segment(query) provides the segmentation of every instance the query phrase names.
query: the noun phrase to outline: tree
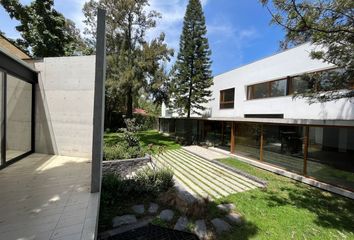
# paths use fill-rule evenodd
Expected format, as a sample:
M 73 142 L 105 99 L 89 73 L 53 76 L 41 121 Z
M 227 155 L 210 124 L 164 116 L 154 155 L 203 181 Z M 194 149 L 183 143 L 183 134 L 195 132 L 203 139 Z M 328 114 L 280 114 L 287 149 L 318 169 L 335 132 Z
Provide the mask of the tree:
M 107 10 L 106 18 L 107 26 L 107 53 L 108 57 L 107 74 L 107 87 L 106 92 L 115 98 L 120 98 L 124 97 L 126 99 L 107 99 L 110 103 L 109 106 L 114 107 L 114 103 L 125 102 L 126 117 L 131 118 L 133 112 L 134 100 L 138 99 L 139 91 L 143 89 L 153 98 L 160 95 L 164 82 L 161 69 L 163 62 L 169 61 L 174 51 L 170 50 L 164 41 L 165 37 L 163 33 L 158 37 L 149 41 L 146 40 L 146 32 L 156 26 L 156 19 L 161 15 L 154 11 L 145 11 L 148 4 L 148 0 L 103 0 L 97 1 L 91 0 L 84 5 L 85 22 L 86 26 L 85 33 L 92 37 L 87 41 L 94 45 L 96 33 L 96 29 L 95 18 L 97 13 L 96 10 L 99 6 Z M 108 111 L 113 111 L 113 109 L 105 109 Z
M 296 97 L 306 97 L 310 102 L 323 102 L 345 98 L 354 98 L 354 31 L 354 1 L 346 0 L 318 0 L 314 1 L 278 0 L 272 0 L 272 5 L 266 0 L 261 0 L 261 2 L 268 10 L 272 16 L 272 23 L 278 24 L 284 28 L 286 32 L 285 40 L 281 42 L 281 47 L 286 48 L 306 42 L 310 42 L 315 45 L 321 46 L 321 48 L 317 48 L 310 53 L 310 57 L 338 66 L 340 70 L 322 74 L 307 74 L 302 77 L 310 83 L 310 87 L 306 92 L 296 95 Z M 275 8 L 274 13 L 271 9 Z
M 82 47 L 84 44 L 77 29 L 72 21 L 68 20 L 60 13 L 53 8 L 54 2 L 53 0 L 37 0 L 33 1 L 28 5 L 23 5 L 17 0 L 1 0 L 1 4 L 9 14 L 11 18 L 18 20 L 21 24 L 15 27 L 20 33 L 22 38 L 16 40 L 17 45 L 30 50 L 34 57 L 52 57 L 79 54 L 78 51 L 84 51 Z
M 204 15 L 201 4 L 199 0 L 190 0 L 188 4 L 184 20 L 182 33 L 180 39 L 180 49 L 174 69 L 172 88 L 173 95 L 172 104 L 179 110 L 180 114 L 186 114 L 189 119 L 192 113 L 201 114 L 201 111 L 206 108 L 202 105 L 209 101 L 212 93 L 213 92 L 209 89 L 212 85 L 211 61 L 210 59 L 211 51 L 209 48 L 208 40 L 206 36 L 207 32 Z

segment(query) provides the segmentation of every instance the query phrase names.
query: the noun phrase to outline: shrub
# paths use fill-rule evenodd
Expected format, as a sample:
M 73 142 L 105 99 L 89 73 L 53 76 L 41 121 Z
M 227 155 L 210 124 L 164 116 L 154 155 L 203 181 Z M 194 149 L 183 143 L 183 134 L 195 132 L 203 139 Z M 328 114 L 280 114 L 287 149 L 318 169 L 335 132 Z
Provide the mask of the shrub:
M 152 196 L 157 196 L 158 194 L 168 190 L 174 185 L 173 178 L 173 172 L 168 169 L 163 169 L 155 171 L 154 170 L 146 168 L 137 172 L 136 176 L 130 179 L 124 179 L 118 175 L 112 174 L 108 174 L 103 177 L 102 184 L 102 200 L 105 204 L 114 205 L 120 201 L 132 198 L 140 198 L 147 195 L 151 197 Z
M 134 114 L 135 122 L 138 126 L 140 126 L 141 131 L 142 130 L 148 130 L 157 128 L 157 118 L 156 116 L 148 115 Z
M 110 146 L 104 146 L 104 159 L 107 160 L 111 160 L 126 159 L 133 158 L 142 157 L 145 155 L 145 151 L 139 146 L 130 146 L 125 142 L 120 142 L 120 143 Z
M 134 147 L 138 146 L 140 147 L 139 139 L 138 138 L 136 134 L 132 132 L 125 131 L 123 134 L 123 138 L 128 145 L 130 147 Z

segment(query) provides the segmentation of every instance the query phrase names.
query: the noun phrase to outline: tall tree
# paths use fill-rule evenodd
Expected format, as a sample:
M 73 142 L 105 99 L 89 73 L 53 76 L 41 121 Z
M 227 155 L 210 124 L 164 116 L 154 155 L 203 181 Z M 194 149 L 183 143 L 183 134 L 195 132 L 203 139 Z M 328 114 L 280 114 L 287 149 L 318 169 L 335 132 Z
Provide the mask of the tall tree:
M 208 40 L 206 36 L 207 32 L 204 15 L 201 4 L 199 0 L 190 0 L 188 4 L 184 19 L 183 28 L 180 40 L 180 48 L 174 70 L 172 88 L 173 95 L 172 100 L 173 105 L 179 109 L 180 114 L 186 114 L 189 119 L 192 113 L 201 114 L 201 111 L 205 109 L 204 104 L 209 101 L 212 93 L 210 89 L 213 83 L 212 81 L 211 62 L 210 58 L 211 52 L 209 48 Z
M 145 38 L 148 30 L 153 29 L 156 25 L 156 19 L 160 17 L 160 14 L 154 11 L 147 11 L 148 4 L 148 0 L 103 0 L 97 1 L 91 0 L 84 5 L 83 10 L 86 18 L 85 22 L 87 26 L 85 33 L 91 35 L 90 43 L 94 44 L 94 37 L 96 33 L 95 17 L 97 7 L 99 6 L 107 10 L 107 52 L 108 56 L 107 87 L 106 92 L 109 93 L 108 98 L 111 96 L 117 99 L 108 99 L 110 104 L 108 106 L 114 107 L 115 103 L 125 102 L 125 111 L 128 118 L 132 117 L 134 101 L 138 97 L 140 89 L 144 89 L 151 97 L 159 96 L 160 90 L 163 86 L 164 77 L 161 77 L 161 73 L 162 62 L 169 61 L 173 51 L 169 49 L 164 41 L 165 36 L 163 33 L 158 37 L 149 41 Z M 116 98 L 126 97 L 122 100 Z M 107 109 L 108 112 L 114 109 Z
M 77 54 L 78 51 L 83 51 L 82 47 L 84 43 L 81 39 L 78 30 L 73 22 L 65 19 L 63 15 L 54 9 L 54 0 L 34 0 L 28 5 L 24 5 L 19 2 L 19 0 L 1 0 L 1 4 L 9 14 L 11 18 L 14 18 L 21 23 L 16 28 L 20 33 L 22 38 L 17 40 L 16 43 L 26 49 L 29 49 L 33 56 L 38 57 L 52 57 Z
M 307 42 L 322 46 L 322 48 L 317 48 L 310 53 L 311 57 L 337 66 L 342 70 L 336 72 L 320 74 L 303 75 L 303 77 L 311 83 L 311 87 L 306 92 L 296 95 L 299 97 L 305 97 L 311 102 L 323 102 L 345 98 L 354 98 L 354 31 L 354 1 L 346 0 L 317 0 L 313 1 L 307 0 L 298 1 L 294 0 L 272 0 L 270 4 L 268 0 L 261 0 L 261 3 L 266 6 L 273 18 L 271 22 L 282 26 L 286 32 L 285 40 L 281 42 L 281 47 L 286 48 Z

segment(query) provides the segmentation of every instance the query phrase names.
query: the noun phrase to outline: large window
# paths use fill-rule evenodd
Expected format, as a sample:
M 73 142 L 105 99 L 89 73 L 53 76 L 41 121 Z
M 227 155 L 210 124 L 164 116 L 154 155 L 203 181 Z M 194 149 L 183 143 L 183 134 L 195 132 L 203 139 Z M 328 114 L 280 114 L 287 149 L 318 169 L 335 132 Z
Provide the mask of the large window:
M 247 98 L 248 100 L 253 99 L 257 99 L 271 97 L 286 96 L 287 94 L 287 81 L 286 79 L 283 79 L 279 80 L 273 81 L 252 85 L 248 86 L 247 89 Z
M 28 83 L 8 74 L 7 77 L 7 82 L 6 93 L 7 97 L 6 132 L 6 162 L 25 153 L 31 151 L 32 117 L 32 84 Z
M 235 89 L 233 88 L 229 89 L 223 90 L 220 91 L 220 109 L 227 109 L 234 108 L 234 105 Z
M 354 129 L 350 128 L 319 127 L 310 127 L 309 136 L 307 174 L 312 177 L 319 180 L 352 190 L 354 190 Z

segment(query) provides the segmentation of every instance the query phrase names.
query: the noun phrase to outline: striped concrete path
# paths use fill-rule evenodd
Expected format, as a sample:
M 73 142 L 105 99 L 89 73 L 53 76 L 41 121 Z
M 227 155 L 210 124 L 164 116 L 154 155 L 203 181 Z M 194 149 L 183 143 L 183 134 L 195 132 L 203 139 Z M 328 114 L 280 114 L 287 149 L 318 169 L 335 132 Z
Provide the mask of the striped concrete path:
M 193 195 L 199 197 L 209 197 L 212 199 L 228 196 L 228 195 L 253 189 L 257 187 L 263 187 L 260 183 L 254 181 L 242 175 L 226 169 L 203 158 L 189 152 L 183 149 L 177 150 L 169 150 L 159 155 L 153 156 L 153 160 L 158 167 L 166 167 L 171 168 L 174 172 L 175 178 L 182 187 Z

